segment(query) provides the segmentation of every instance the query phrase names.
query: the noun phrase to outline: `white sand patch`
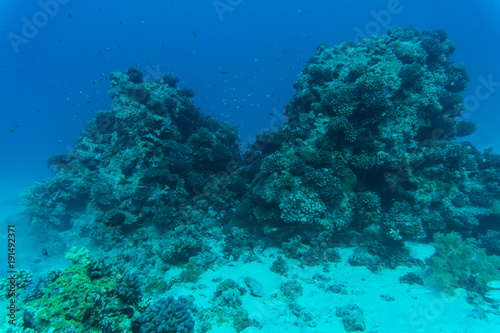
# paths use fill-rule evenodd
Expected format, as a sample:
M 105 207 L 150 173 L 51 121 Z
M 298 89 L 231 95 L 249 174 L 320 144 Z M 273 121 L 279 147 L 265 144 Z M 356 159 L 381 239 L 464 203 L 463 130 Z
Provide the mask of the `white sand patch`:
M 405 242 L 405 248 L 409 251 L 411 256 L 424 262 L 426 261 L 424 260 L 430 257 L 435 253 L 435 249 L 432 245 L 428 244 L 424 244 L 411 242 Z
M 265 251 L 259 256 L 262 262 L 243 263 L 241 260 L 205 273 L 201 276 L 196 286 L 205 285 L 202 290 L 190 284 L 175 285 L 170 292 L 174 295 L 193 295 L 196 299 L 195 303 L 202 308 L 212 307 L 211 299 L 221 278 L 229 278 L 246 288 L 243 278 L 249 276 L 260 282 L 264 288 L 264 297 L 252 297 L 248 291 L 242 298 L 243 308 L 247 310 L 250 318 L 261 324 L 261 329 L 249 328 L 243 333 L 266 332 L 309 332 L 320 333 L 345 332 L 342 319 L 336 316 L 336 308 L 349 304 L 355 304 L 363 310 L 366 321 L 366 332 L 495 332 L 500 326 L 500 317 L 492 313 L 487 314 L 488 321 L 477 319 L 475 308 L 466 302 L 466 292 L 460 289 L 454 297 L 424 286 L 401 284 L 398 279 L 406 273 L 412 272 L 418 275 L 424 275 L 419 267 L 398 267 L 394 269 L 385 269 L 376 274 L 363 267 L 352 267 L 347 262 L 348 255 L 352 253 L 352 249 L 341 249 L 343 262 L 329 265 L 329 272 L 323 271 L 323 266 L 311 267 L 301 267 L 297 260 L 285 259 L 289 267 L 288 276 L 284 277 L 269 270 L 280 254 L 280 250 L 273 248 Z M 290 300 L 286 298 L 280 290 L 281 283 L 296 278 L 303 288 L 303 294 L 293 302 L 303 307 L 303 311 L 311 315 L 313 320 L 305 322 L 300 320 L 289 309 Z M 429 246 L 414 243 L 406 245 L 421 261 L 431 254 Z M 324 285 L 335 284 L 345 285 L 346 294 L 325 291 Z M 227 323 L 217 327 L 212 327 L 210 333 L 231 333 L 236 331 Z M 316 274 L 329 278 L 329 282 L 313 279 Z M 296 326 L 302 322 L 303 327 Z

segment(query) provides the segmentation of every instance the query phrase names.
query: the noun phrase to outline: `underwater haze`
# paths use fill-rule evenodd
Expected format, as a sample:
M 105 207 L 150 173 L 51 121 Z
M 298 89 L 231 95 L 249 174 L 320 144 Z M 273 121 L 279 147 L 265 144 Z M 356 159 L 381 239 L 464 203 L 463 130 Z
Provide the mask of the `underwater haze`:
M 439 332 L 495 332 L 500 326 L 500 113 L 500 1 L 359 0 L 311 1 L 208 0 L 158 1 L 0 0 L 0 185 L 0 248 L 9 253 L 0 265 L 1 332 Z

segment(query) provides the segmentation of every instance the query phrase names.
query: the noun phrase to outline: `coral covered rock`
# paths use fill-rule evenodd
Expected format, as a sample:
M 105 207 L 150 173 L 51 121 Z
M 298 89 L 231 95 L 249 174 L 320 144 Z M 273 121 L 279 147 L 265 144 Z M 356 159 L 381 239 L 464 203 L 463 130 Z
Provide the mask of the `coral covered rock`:
M 140 327 L 140 331 L 144 333 L 167 333 L 171 332 L 188 333 L 194 332 L 194 320 L 192 317 L 188 307 L 185 303 L 170 296 L 167 298 L 161 298 L 155 302 L 150 304 L 142 315 L 137 321 L 137 323 Z
M 165 224 L 174 223 L 180 216 L 177 210 L 189 200 L 205 192 L 204 186 L 213 174 L 227 174 L 228 162 L 239 160 L 238 136 L 235 127 L 219 123 L 214 117 L 202 115 L 189 98 L 191 95 L 171 84 L 168 78 L 160 79 L 153 83 L 144 81 L 141 73 L 134 69 L 128 69 L 127 74 L 117 73 L 110 74 L 111 88 L 109 94 L 113 100 L 112 109 L 97 112 L 93 120 L 88 123 L 72 152 L 66 155 L 53 156 L 49 158 L 49 163 L 56 166 L 59 172 L 57 177 L 34 186 L 23 194 L 27 214 L 63 231 L 72 227 L 74 217 L 84 211 L 100 217 L 96 221 L 107 226 L 129 230 L 139 227 L 138 222 Z M 221 201 L 215 193 L 210 196 L 216 201 Z
M 467 86 L 469 79 L 465 66 L 449 59 L 455 48 L 444 31 L 420 31 L 414 27 L 389 29 L 389 34 L 366 39 L 358 44 L 350 42 L 330 48 L 323 44 L 318 47 L 317 54 L 310 59 L 295 86 L 297 93 L 285 110 L 290 120 L 275 133 L 259 135 L 256 147 L 263 155 L 259 173 L 251 181 L 250 192 L 255 220 L 270 225 L 293 224 L 317 234 L 322 230 L 333 232 L 354 229 L 371 242 L 398 242 L 429 237 L 438 230 L 455 230 L 468 235 L 492 215 L 497 186 L 489 183 L 488 158 L 467 142 L 456 142 L 451 140 L 474 132 L 474 124 L 457 120 L 463 110 L 461 93 Z M 288 229 L 290 238 L 298 229 Z

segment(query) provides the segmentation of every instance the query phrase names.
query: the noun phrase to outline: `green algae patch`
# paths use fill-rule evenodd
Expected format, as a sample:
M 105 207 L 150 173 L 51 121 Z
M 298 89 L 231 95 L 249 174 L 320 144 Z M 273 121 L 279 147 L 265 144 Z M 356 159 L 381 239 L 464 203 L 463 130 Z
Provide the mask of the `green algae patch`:
M 96 325 L 100 317 L 99 308 L 104 301 L 109 302 L 116 301 L 108 297 L 115 292 L 117 286 L 116 282 L 108 277 L 103 277 L 97 280 L 91 280 L 87 273 L 87 268 L 79 265 L 71 265 L 62 271 L 45 290 L 44 296 L 27 305 L 37 310 L 31 312 L 32 318 L 29 318 L 29 322 L 33 323 L 36 328 L 43 327 L 48 329 L 40 332 L 48 332 L 49 327 L 56 330 L 61 330 L 72 326 L 78 331 L 85 331 L 90 327 Z

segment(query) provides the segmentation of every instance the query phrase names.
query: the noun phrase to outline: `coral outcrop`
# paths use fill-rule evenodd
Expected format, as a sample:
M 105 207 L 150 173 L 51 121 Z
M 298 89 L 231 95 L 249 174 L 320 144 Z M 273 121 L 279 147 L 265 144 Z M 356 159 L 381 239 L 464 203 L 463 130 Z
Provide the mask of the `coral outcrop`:
M 109 94 L 113 100 L 112 109 L 97 112 L 93 120 L 88 123 L 72 152 L 68 154 L 50 157 L 48 163 L 58 169 L 58 176 L 32 187 L 23 194 L 27 214 L 61 231 L 72 228 L 74 218 L 83 212 L 88 212 L 96 216 L 97 225 L 126 230 L 133 230 L 144 224 L 175 226 L 179 221 L 192 220 L 196 222 L 195 209 L 184 209 L 194 197 L 206 192 L 205 187 L 213 183 L 212 179 L 227 172 L 229 162 L 239 160 L 237 128 L 227 124 L 221 125 L 214 117 L 202 115 L 191 101 L 192 94 L 186 94 L 186 89 L 176 88 L 177 77 L 167 76 L 153 83 L 145 82 L 135 69 L 130 69 L 127 74 L 117 73 L 110 74 L 111 88 Z M 212 202 L 224 201 L 220 198 L 236 195 L 227 187 L 223 193 L 211 193 Z M 207 206 L 211 205 L 210 198 L 197 204 Z M 106 231 L 94 229 L 94 233 Z
M 249 197 L 255 221 L 267 225 L 275 225 L 290 233 L 307 230 L 317 236 L 323 229 L 332 234 L 348 230 L 357 231 L 366 242 L 389 243 L 429 238 L 437 231 L 456 231 L 469 236 L 500 217 L 494 213 L 494 205 L 500 198 L 496 187 L 499 183 L 499 157 L 489 152 L 482 153 L 468 142 L 458 142 L 453 139 L 474 132 L 474 124 L 457 120 L 463 110 L 461 93 L 467 86 L 469 79 L 465 66 L 450 59 L 455 47 L 444 31 L 420 31 L 413 27 L 388 30 L 388 34 L 365 40 L 358 44 L 347 42 L 335 47 L 319 46 L 316 54 L 308 62 L 302 76 L 294 85 L 298 92 L 285 109 L 290 120 L 276 132 L 260 134 L 256 146 L 263 156 L 258 173 L 251 181 Z

